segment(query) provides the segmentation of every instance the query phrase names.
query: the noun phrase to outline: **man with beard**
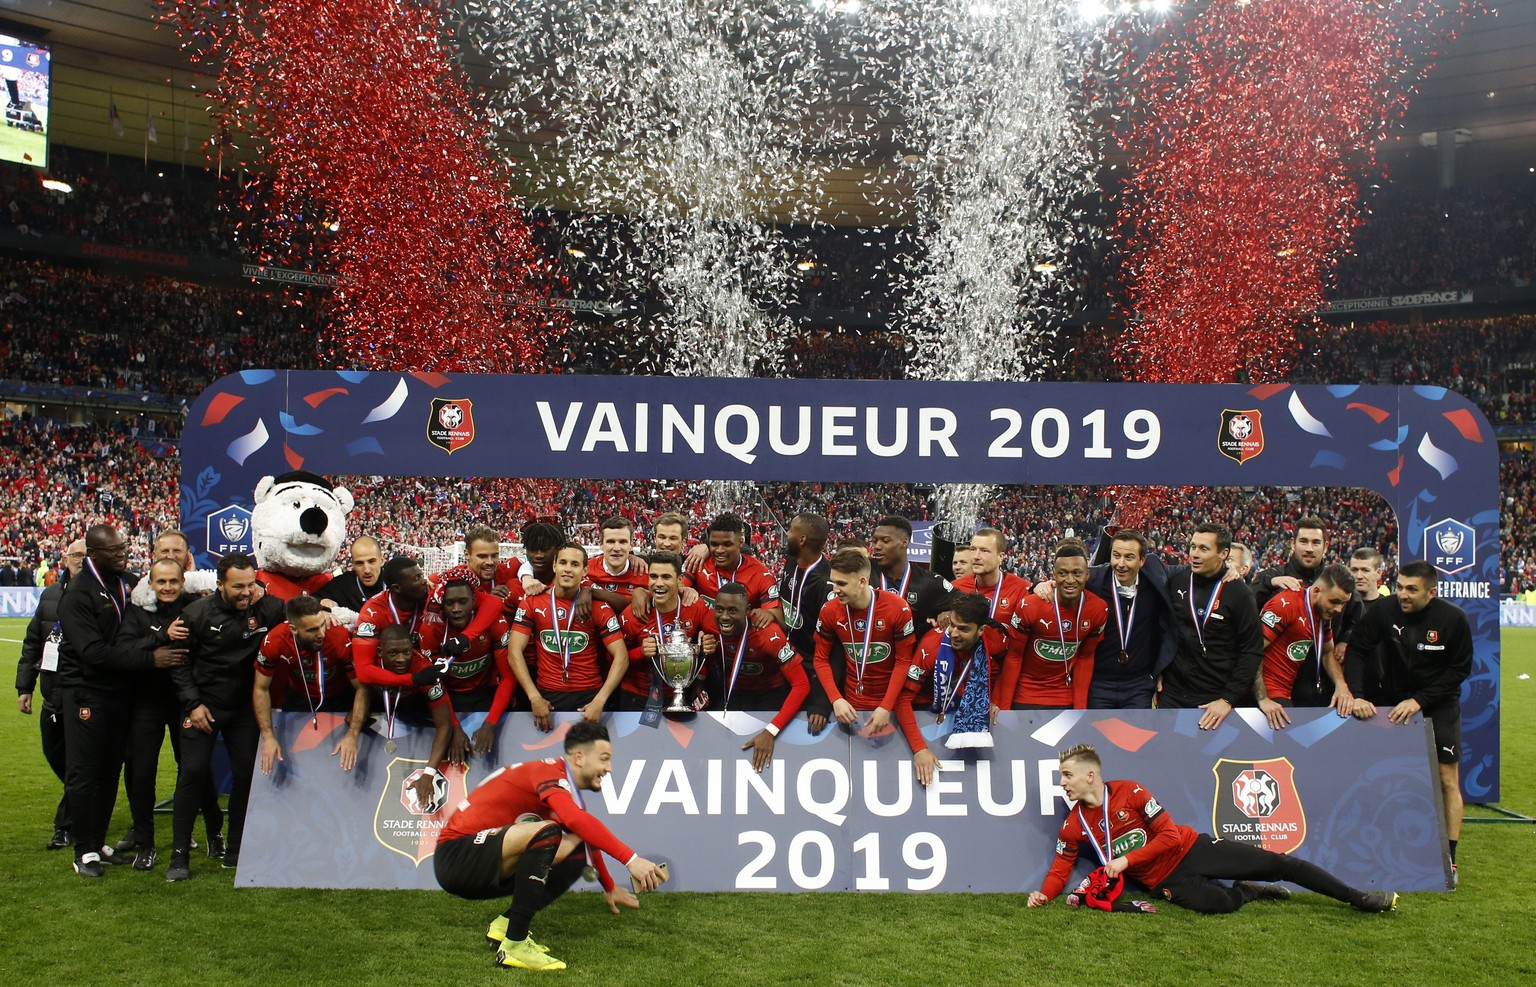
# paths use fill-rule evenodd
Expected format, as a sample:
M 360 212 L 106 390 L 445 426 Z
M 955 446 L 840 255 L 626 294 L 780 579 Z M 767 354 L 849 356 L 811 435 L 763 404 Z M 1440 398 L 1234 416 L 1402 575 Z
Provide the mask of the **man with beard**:
M 1189 545 L 1190 566 L 1170 569 L 1168 584 L 1173 595 L 1179 638 L 1176 656 L 1163 675 L 1157 701 L 1159 708 L 1199 708 L 1204 710 L 1198 724 L 1201 729 L 1215 730 L 1250 690 L 1263 658 L 1263 640 L 1253 595 L 1246 583 L 1226 578 L 1232 533 L 1223 525 L 1207 521 L 1197 525 Z
M 487 630 L 473 634 L 470 625 L 480 607 L 497 598 L 481 591 L 478 576 L 462 565 L 443 573 L 434 592 L 439 612 L 429 612 L 422 626 L 421 649 L 429 659 L 446 667 L 442 681 L 455 712 L 455 730 L 463 734 L 457 718 L 460 713 L 485 710 L 488 715 L 472 737 L 455 736 L 455 745 L 468 745 L 477 755 L 490 752 L 499 722 L 512 704 L 516 683 L 508 658 L 510 624 L 499 614 Z
M 1297 521 L 1290 556 L 1282 566 L 1263 569 L 1253 575 L 1251 581 L 1256 604 L 1261 609 L 1278 592 L 1304 590 L 1316 581 L 1327 561 L 1327 533 L 1324 520 L 1314 516 L 1304 516 Z M 1332 689 L 1328 670 L 1319 665 L 1319 654 L 1308 658 L 1298 670 L 1293 697 L 1296 706 L 1325 706 L 1330 704 Z M 1347 643 L 1363 612 L 1359 596 L 1354 593 L 1340 613 L 1329 621 L 1340 663 L 1347 659 Z
M 69 581 L 80 572 L 86 557 L 85 541 L 77 539 L 65 548 L 63 576 L 44 590 L 24 635 L 16 680 L 19 712 L 28 715 L 34 713 L 34 691 L 40 684 L 43 698 L 38 708 L 43 756 L 62 784 L 66 779 L 65 734 L 62 689 L 58 682 L 58 664 L 62 635 L 57 617 L 59 604 Z M 71 845 L 70 832 L 71 825 L 67 797 L 61 794 L 54 818 L 54 833 L 45 848 L 52 850 L 61 849 Z
M 351 771 L 356 764 L 360 732 L 368 717 L 368 694 L 353 674 L 350 639 L 344 628 L 331 623 L 317 597 L 295 596 L 284 605 L 285 620 L 268 631 L 257 655 L 252 706 L 261 736 L 260 767 L 268 775 L 284 757 L 272 725 L 272 708 L 311 714 L 310 729 L 320 730 L 318 713 L 348 710 L 346 734 L 335 745 L 330 755 L 338 757 L 341 771 Z
M 710 608 L 697 598 L 690 604 L 681 603 L 679 594 L 683 563 L 679 556 L 668 552 L 658 552 L 651 555 L 648 568 L 649 606 L 641 616 L 634 607 L 626 608 L 620 616 L 620 624 L 629 657 L 629 664 L 621 684 L 618 709 L 628 711 L 648 710 L 658 713 L 669 698 L 654 665 L 659 645 L 671 639 L 673 631 L 680 631 L 686 640 L 699 644 L 705 627 L 711 620 Z
M 971 538 L 970 575 L 958 575 L 953 585 L 954 590 L 963 593 L 977 593 L 989 599 L 989 618 L 1005 626 L 1010 626 L 1016 609 L 1023 606 L 1031 585 L 1029 580 L 1006 571 L 1001 567 L 1008 550 L 1008 537 L 996 528 L 980 528 Z
M 1053 708 L 1085 708 L 1094 668 L 1094 654 L 1105 632 L 1109 612 L 1104 601 L 1085 590 L 1088 573 L 1086 553 L 1079 543 L 1070 540 L 1057 546 L 1052 571 L 1053 592 L 1048 600 L 1032 594 L 1014 614 L 1011 629 L 1013 638 L 994 693 L 994 705 L 1014 709 Z
M 1254 687 L 1257 705 L 1273 728 L 1279 729 L 1291 723 L 1286 708 L 1300 704 L 1294 700 L 1296 677 L 1304 662 L 1314 668 L 1325 670 L 1333 691 L 1332 706 L 1342 718 L 1353 713 L 1354 698 L 1347 684 L 1341 662 L 1337 660 L 1331 622 L 1348 603 L 1355 590 L 1354 579 L 1344 567 L 1333 564 L 1323 567 L 1317 579 L 1310 587 L 1294 591 L 1285 590 L 1274 595 L 1261 609 L 1260 618 L 1266 644 L 1263 662 Z
M 810 690 L 803 705 L 811 734 L 816 736 L 824 729 L 831 713 L 831 703 L 814 671 L 816 618 L 830 594 L 829 569 L 824 553 L 831 529 L 825 517 L 812 513 L 802 513 L 791 521 L 783 545 L 784 563 L 778 586 L 778 593 L 783 611 L 787 637 L 799 655 L 808 677 Z M 833 662 L 834 678 L 840 678 L 842 662 Z
M 251 782 L 260 735 L 252 702 L 256 655 L 267 632 L 284 620 L 283 602 L 265 593 L 255 600 L 257 581 L 255 560 L 245 553 L 230 553 L 217 564 L 217 591 L 187 606 L 181 618 L 187 630 L 188 663 L 173 673 L 185 714 L 182 724 L 182 756 L 174 799 L 172 856 L 166 878 L 172 882 L 190 878 L 189 855 L 193 823 L 203 800 L 204 786 L 211 784 L 211 766 L 216 740 L 222 736 L 229 756 L 232 777 L 228 810 L 229 834 L 222 866 L 237 867 Z
M 112 857 L 112 849 L 105 844 L 126 746 L 133 691 L 137 677 L 153 669 L 179 667 L 187 661 L 187 649 L 165 646 L 146 654 L 119 643 L 119 633 L 136 579 L 127 570 L 129 542 L 111 525 L 92 525 L 85 537 L 86 557 L 83 570 L 70 581 L 60 601 L 58 619 L 63 638 L 59 658 L 59 680 L 65 695 L 67 792 L 73 824 L 74 869 L 84 877 L 103 877 L 103 860 Z
M 930 708 L 941 725 L 949 716 L 965 722 L 956 722 L 945 745 L 951 749 L 991 746 L 990 740 L 981 738 L 990 717 L 989 686 L 1009 649 L 1006 630 L 991 620 L 989 602 L 979 594 L 952 593 L 944 626 L 931 629 L 924 636 L 917 649 L 905 683 L 906 700 L 897 705 L 897 719 L 913 752 L 913 766 L 920 784 L 929 785 L 939 765 L 918 726 L 912 701 L 925 692 L 933 697 Z

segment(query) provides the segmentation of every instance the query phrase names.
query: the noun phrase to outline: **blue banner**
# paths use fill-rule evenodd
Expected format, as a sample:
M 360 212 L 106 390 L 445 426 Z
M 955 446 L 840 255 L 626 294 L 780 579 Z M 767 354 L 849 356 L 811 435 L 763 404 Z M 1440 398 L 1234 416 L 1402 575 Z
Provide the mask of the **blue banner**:
M 0 587 L 0 617 L 31 617 L 36 611 L 42 590 L 34 587 Z
M 1432 739 L 1425 723 L 1342 720 L 1327 710 L 1297 710 L 1285 731 L 1272 731 L 1256 711 L 1240 710 L 1215 732 L 1198 730 L 1199 711 L 1076 711 L 1002 712 L 991 751 L 945 752 L 941 727 L 919 713 L 943 768 L 931 786 L 917 784 L 906 739 L 891 730 L 870 738 L 833 726 L 812 738 L 799 718 L 779 736 L 773 764 L 759 776 L 739 748 L 766 723 L 747 713 L 711 714 L 644 727 L 637 712 L 607 716 L 616 758 L 600 793 L 586 793 L 586 806 L 636 851 L 671 864 L 671 890 L 1028 892 L 1041 886 L 1066 806 L 1056 773 L 1058 750 L 1084 741 L 1097 744 L 1109 779 L 1133 779 L 1154 792 L 1176 823 L 1305 857 L 1357 887 L 1407 891 L 1446 890 L 1449 876 Z M 358 768 L 343 774 L 329 752 L 344 728 L 338 715 L 324 714 L 317 730 L 306 713 L 274 713 L 275 729 L 286 756 L 271 776 L 256 775 L 236 885 L 341 888 L 436 888 L 431 861 L 438 831 L 464 795 L 502 764 L 563 755 L 561 737 L 577 714 L 558 714 L 554 732 L 539 732 L 525 714 L 504 720 L 491 756 L 473 759 L 467 773 L 453 769 L 427 805 L 406 787 L 430 750 L 431 730 L 396 729 L 397 751 L 387 753 L 383 736 L 365 732 Z M 475 730 L 485 714 L 470 714 L 464 728 Z
M 219 380 L 195 402 L 187 418 L 182 441 L 182 523 L 204 567 L 216 561 L 204 546 L 237 543 L 229 533 L 232 508 L 250 509 L 259 478 L 301 468 L 323 473 L 487 477 L 491 476 L 1177 486 L 1347 486 L 1374 489 L 1395 508 L 1402 559 L 1427 558 L 1441 568 L 1441 594 L 1467 611 L 1475 642 L 1474 672 L 1463 689 L 1463 790 L 1471 802 L 1498 801 L 1499 515 L 1497 442 L 1480 410 L 1458 394 L 1438 387 L 917 382 L 493 375 L 250 370 Z

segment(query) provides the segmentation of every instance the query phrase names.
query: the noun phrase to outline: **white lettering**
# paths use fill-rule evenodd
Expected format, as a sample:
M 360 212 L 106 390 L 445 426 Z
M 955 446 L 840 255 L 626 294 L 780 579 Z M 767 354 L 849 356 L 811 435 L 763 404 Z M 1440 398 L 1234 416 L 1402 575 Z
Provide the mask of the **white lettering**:
M 557 429 L 554 423 L 551 402 L 540 400 L 536 404 L 550 449 L 555 452 L 563 452 L 567 450 L 575 428 L 583 403 L 579 401 L 571 403 L 568 407 L 563 425 Z
M 878 789 L 879 762 L 872 760 L 864 761 L 864 774 L 863 781 L 866 807 L 876 816 L 893 817 L 905 814 L 911 806 L 913 772 L 910 768 L 910 762 L 900 762 L 897 766 L 897 790 L 895 803 L 886 804 L 880 800 Z
M 799 456 L 809 449 L 812 439 L 811 407 L 802 405 L 798 408 L 797 437 L 794 443 L 785 442 L 783 435 L 783 408 L 777 405 L 769 407 L 769 447 L 777 454 L 785 456 Z
M 582 448 L 582 452 L 593 452 L 598 442 L 606 442 L 612 444 L 616 452 L 628 452 L 628 445 L 618 415 L 616 406 L 611 402 L 600 402 L 596 405 Z
M 706 814 L 712 816 L 720 816 L 722 812 L 722 804 L 723 788 L 722 779 L 723 767 L 721 761 L 717 759 L 711 759 L 706 764 L 707 779 L 706 786 Z
M 841 826 L 847 819 L 841 812 L 847 806 L 850 795 L 850 781 L 845 763 L 831 758 L 818 758 L 806 762 L 802 767 L 797 778 L 797 798 L 803 808 L 832 825 Z M 830 774 L 833 781 L 833 797 L 827 802 L 817 802 L 812 791 L 812 782 L 815 776 L 824 772 Z
M 943 450 L 943 454 L 950 458 L 958 458 L 958 454 L 951 440 L 958 428 L 958 420 L 952 411 L 942 408 L 922 408 L 920 413 L 918 438 L 919 456 L 927 458 L 934 455 L 933 449 L 936 445 Z
M 613 771 L 600 789 L 607 811 L 615 815 L 621 815 L 626 812 L 638 788 L 641 775 L 647 762 L 642 758 L 631 761 L 624 773 L 622 784 L 616 780 L 617 770 Z
M 1011 770 L 1012 797 L 1007 803 L 999 802 L 994 797 L 992 776 L 994 764 L 987 760 L 978 760 L 976 767 L 979 804 L 982 810 L 989 815 L 1004 817 L 1016 815 L 1027 806 L 1027 761 L 1015 760 L 1010 762 Z
M 639 453 L 649 452 L 648 446 L 649 408 L 648 404 L 642 402 L 635 405 L 635 433 L 634 452 Z
M 858 454 L 858 448 L 853 445 L 839 444 L 838 440 L 850 438 L 854 435 L 854 424 L 842 424 L 840 419 L 850 419 L 856 417 L 857 409 L 851 407 L 825 406 L 822 410 L 822 456 L 853 456 Z
M 1057 761 L 1042 760 L 1037 762 L 1039 782 L 1041 793 L 1040 814 L 1044 816 L 1054 816 L 1056 812 L 1055 800 L 1059 798 L 1065 804 L 1068 800 L 1063 789 L 1056 782 L 1059 765 Z
M 655 815 L 663 804 L 674 803 L 680 806 L 687 815 L 699 815 L 699 809 L 688 778 L 685 764 L 678 760 L 668 760 L 663 762 L 660 772 L 644 811 L 644 815 Z M 676 788 L 668 787 L 675 784 Z
M 720 410 L 715 419 L 715 442 L 720 449 L 742 462 L 749 464 L 756 460 L 756 454 L 752 451 L 758 443 L 760 430 L 759 423 L 755 410 L 745 405 L 733 404 Z M 739 443 L 733 442 L 729 435 L 729 423 L 732 418 L 741 418 L 746 424 L 746 437 Z
M 662 406 L 662 454 L 671 454 L 674 450 L 674 436 L 680 436 L 695 454 L 704 454 L 704 406 L 696 404 L 693 408 L 693 417 L 691 425 L 674 405 L 666 404 Z
M 773 761 L 768 772 L 761 774 L 753 770 L 750 761 L 742 759 L 735 761 L 737 768 L 735 791 L 735 815 L 744 816 L 752 814 L 748 804 L 748 790 L 755 791 L 768 811 L 775 815 L 783 815 L 786 810 L 786 799 L 783 764 L 780 760 Z
M 879 407 L 869 407 L 867 411 L 868 433 L 868 444 L 870 449 L 876 456 L 891 457 L 900 455 L 906 450 L 908 433 L 908 409 L 904 407 L 895 408 L 895 437 L 889 445 L 881 443 L 879 435 Z
M 964 788 L 964 762 L 959 760 L 941 760 L 937 764 L 938 770 L 926 791 L 926 811 L 929 816 L 967 816 L 967 806 L 963 804 L 946 804 L 942 801 L 944 794 L 960 794 Z

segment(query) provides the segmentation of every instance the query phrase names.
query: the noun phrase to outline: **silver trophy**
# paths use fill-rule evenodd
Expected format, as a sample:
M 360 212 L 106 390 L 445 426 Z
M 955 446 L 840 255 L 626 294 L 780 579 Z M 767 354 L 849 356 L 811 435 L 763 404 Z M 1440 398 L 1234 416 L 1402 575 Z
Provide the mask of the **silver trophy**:
M 672 705 L 665 710 L 670 713 L 689 713 L 694 711 L 684 698 L 684 692 L 694 681 L 702 669 L 702 656 L 697 646 L 688 640 L 680 629 L 674 628 L 668 638 L 659 642 L 653 660 L 657 672 L 674 693 Z

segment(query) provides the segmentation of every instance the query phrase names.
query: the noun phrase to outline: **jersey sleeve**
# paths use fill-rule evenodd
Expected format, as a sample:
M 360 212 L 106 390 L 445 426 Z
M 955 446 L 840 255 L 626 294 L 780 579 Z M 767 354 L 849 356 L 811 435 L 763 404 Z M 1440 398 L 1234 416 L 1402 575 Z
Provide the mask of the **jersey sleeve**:
M 563 826 L 586 843 L 626 865 L 637 854 L 620 840 L 599 820 L 578 805 L 566 787 L 568 783 L 563 778 L 540 783 L 535 791 Z
M 817 676 L 824 690 L 829 702 L 833 703 L 843 698 L 832 672 L 831 663 L 832 645 L 838 640 L 834 632 L 835 621 L 828 607 L 824 606 L 818 615 L 815 636 L 816 645 L 815 649 L 814 664 Z
M 894 621 L 896 629 L 893 635 L 891 676 L 881 705 L 890 711 L 901 704 L 902 692 L 908 680 L 908 675 L 917 638 L 915 632 L 915 621 L 911 610 L 905 601 L 891 594 L 899 603 Z
M 624 635 L 619 620 L 609 605 L 599 600 L 592 600 L 592 621 L 599 633 L 605 647 L 617 642 L 623 645 Z
M 494 665 L 498 678 L 497 687 L 485 722 L 494 726 L 498 723 L 510 705 L 515 691 L 516 680 L 510 666 L 508 651 L 510 636 L 510 628 L 504 618 L 497 621 L 492 628 L 492 634 L 495 635 L 492 648 Z
M 1065 889 L 1077 860 L 1082 833 L 1074 815 L 1070 813 L 1060 827 L 1051 866 L 1040 889 L 1047 899 L 1054 899 Z
M 778 662 L 779 668 L 791 688 L 772 723 L 781 732 L 799 711 L 810 691 L 810 683 L 799 656 L 778 624 L 771 624 L 756 633 L 760 636 L 760 651 Z
M 285 649 L 282 640 L 282 630 L 289 626 L 285 623 L 270 629 L 264 637 L 257 654 L 255 668 L 257 673 L 269 678 L 273 677 L 277 672 L 279 664 L 283 662 Z

